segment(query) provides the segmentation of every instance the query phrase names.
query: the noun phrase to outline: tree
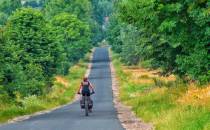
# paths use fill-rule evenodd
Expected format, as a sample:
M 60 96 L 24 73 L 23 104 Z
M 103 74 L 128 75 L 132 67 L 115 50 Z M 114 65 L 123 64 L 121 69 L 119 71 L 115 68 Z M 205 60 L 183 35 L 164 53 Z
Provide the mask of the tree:
M 109 17 L 111 14 L 113 10 L 113 1 L 109 0 L 91 0 L 91 1 L 93 8 L 93 17 L 97 24 L 95 25 L 97 26 L 92 26 L 98 30 L 96 32 L 95 30 L 93 31 L 97 33 L 94 33 L 94 36 L 97 36 L 97 42 L 99 42 L 103 40 L 105 38 L 106 32 L 104 29 L 105 25 L 106 27 L 107 21 L 105 19 L 109 18 Z
M 146 60 L 152 60 L 152 66 L 161 68 L 166 73 L 175 73 L 181 76 L 187 76 L 194 80 L 198 80 L 203 83 L 205 82 L 209 82 L 210 78 L 209 71 L 210 66 L 208 52 L 209 54 L 209 35 L 210 37 L 209 28 L 209 18 L 210 14 L 208 10 L 209 4 L 206 0 L 200 1 L 185 1 L 181 0 L 175 1 L 144 0 L 125 0 L 117 2 L 116 7 L 115 18 L 122 24 L 131 25 L 137 29 L 140 35 L 137 36 L 131 32 L 128 36 L 130 38 L 135 37 L 134 39 L 138 40 L 138 42 L 133 42 L 128 45 L 125 39 L 118 41 L 122 41 L 122 45 L 120 47 L 121 55 L 128 49 L 134 46 L 140 50 L 137 52 L 132 50 L 130 55 L 134 55 L 138 54 L 141 59 Z M 108 29 L 111 32 L 118 31 L 114 33 L 121 37 L 123 28 L 119 29 L 118 25 L 113 23 L 113 21 L 109 24 L 114 27 Z M 112 42 L 116 43 L 110 43 L 116 45 L 119 43 L 117 40 L 113 41 L 114 38 L 107 38 Z M 124 62 L 127 62 L 131 59 L 129 58 Z
M 0 2 L 0 26 L 5 24 L 9 15 L 11 15 L 13 11 L 17 10 L 16 9 L 21 7 L 21 0 L 3 0 L 1 1 Z
M 0 12 L 3 12 L 8 14 L 12 14 L 12 12 L 16 10 L 16 9 L 21 7 L 21 0 L 3 0 L 2 2 L 1 0 L 0 7 Z
M 90 29 L 87 23 L 85 23 L 81 21 L 74 15 L 67 13 L 61 13 L 55 16 L 54 17 L 51 22 L 53 26 L 58 27 L 56 28 L 57 32 L 56 32 L 58 37 L 62 37 L 60 38 L 64 40 L 62 42 L 66 52 L 67 52 L 67 56 L 69 60 L 71 63 L 75 63 L 76 62 L 88 52 L 91 46 L 90 41 Z
M 2 82 L 4 78 L 4 73 L 3 68 L 5 63 L 3 51 L 3 46 L 4 42 L 3 37 L 3 31 L 0 27 L 0 69 L 1 67 L 0 72 L 0 89 L 2 92 L 0 92 L 1 95 L 3 92 L 4 90 L 3 89 Z
M 110 19 L 110 21 L 108 25 L 107 30 L 108 30 L 106 34 L 107 35 L 106 38 L 109 42 L 109 43 L 112 47 L 112 50 L 118 53 L 121 53 L 122 52 L 122 48 L 123 42 L 121 38 L 121 31 L 124 27 L 124 26 L 116 17 L 116 15 L 112 15 Z
M 89 1 L 90 0 L 51 0 L 46 2 L 45 11 L 45 12 L 48 17 L 52 17 L 58 14 L 63 12 L 67 12 L 75 15 L 80 19 L 84 21 L 89 22 L 89 21 L 91 18 L 92 11 L 91 4 Z
M 8 22 L 4 30 L 5 44 L 3 45 L 4 51 L 4 55 L 6 63 L 4 67 L 5 75 L 3 82 L 3 84 L 11 96 L 16 91 L 20 92 L 24 96 L 35 94 L 41 94 L 43 90 L 46 85 L 46 81 L 50 79 L 52 75 L 56 73 L 56 66 L 60 63 L 56 63 L 58 56 L 55 55 L 59 49 L 59 45 L 55 42 L 51 35 L 49 36 L 50 32 L 42 13 L 38 10 L 30 8 L 23 8 L 18 10 L 10 17 Z
M 0 25 L 4 25 L 6 23 L 8 16 L 6 13 L 2 12 L 0 12 Z
M 94 11 L 94 17 L 97 22 L 101 25 L 104 24 L 104 18 L 110 16 L 110 15 L 113 11 L 113 1 L 109 0 L 92 0 L 93 7 Z

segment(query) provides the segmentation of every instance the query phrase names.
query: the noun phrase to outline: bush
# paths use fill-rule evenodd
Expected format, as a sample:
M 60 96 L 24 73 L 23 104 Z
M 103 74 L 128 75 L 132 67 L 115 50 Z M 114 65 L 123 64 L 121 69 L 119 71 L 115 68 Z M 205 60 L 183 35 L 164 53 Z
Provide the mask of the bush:
M 2 65 L 4 76 L 3 74 L 3 79 L 2 83 L 9 95 L 14 96 L 14 92 L 16 91 L 20 92 L 22 96 L 34 95 L 38 95 L 42 94 L 44 87 L 46 87 L 46 80 L 50 80 L 51 77 L 57 72 L 56 67 L 61 63 L 59 59 L 63 53 L 56 53 L 59 49 L 60 46 L 56 42 L 52 37 L 53 36 L 50 32 L 50 28 L 48 28 L 45 20 L 41 11 L 35 9 L 29 8 L 23 8 L 16 11 L 9 19 L 8 23 L 4 29 L 3 36 L 4 40 L 3 47 L 3 55 L 5 59 L 3 66 Z

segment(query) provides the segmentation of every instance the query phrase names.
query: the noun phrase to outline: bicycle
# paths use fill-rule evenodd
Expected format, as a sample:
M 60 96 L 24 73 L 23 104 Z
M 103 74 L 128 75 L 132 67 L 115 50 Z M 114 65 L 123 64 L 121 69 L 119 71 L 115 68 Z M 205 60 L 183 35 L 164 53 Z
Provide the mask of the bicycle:
M 90 111 L 92 108 L 93 104 L 91 98 L 90 100 L 90 95 L 89 97 L 86 93 L 82 98 L 82 100 L 80 102 L 81 108 L 84 109 L 85 109 L 85 116 L 89 116 L 89 112 L 92 112 Z M 93 92 L 91 93 L 89 94 L 91 95 L 95 93 Z M 84 103 L 81 102 L 85 101 L 84 102 Z M 80 94 L 79 92 L 78 94 Z

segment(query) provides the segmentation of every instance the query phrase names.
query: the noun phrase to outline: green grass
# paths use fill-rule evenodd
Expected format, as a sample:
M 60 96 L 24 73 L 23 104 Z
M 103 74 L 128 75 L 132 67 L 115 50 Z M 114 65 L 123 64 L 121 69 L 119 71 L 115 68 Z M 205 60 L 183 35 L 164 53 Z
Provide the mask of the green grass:
M 53 86 L 51 91 L 47 94 L 42 96 L 32 96 L 22 99 L 17 97 L 16 101 L 11 100 L 4 102 L 6 101 L 1 100 L 0 103 L 1 103 L 0 108 L 0 122 L 5 122 L 15 117 L 33 113 L 38 111 L 50 109 L 58 106 L 63 105 L 72 101 L 80 84 L 81 80 L 81 79 L 84 75 L 87 69 L 87 64 L 89 57 L 89 53 L 85 58 L 79 61 L 79 63 L 74 66 L 69 70 L 69 74 L 64 77 L 69 81 L 69 84 L 66 88 L 64 85 L 55 82 Z
M 155 121 L 157 125 L 157 129 L 166 130 L 170 129 L 173 130 L 207 130 L 207 128 L 210 128 L 209 126 L 210 120 L 210 112 L 204 108 L 203 107 L 187 106 L 176 106 L 176 108 L 170 110 L 162 114 L 162 118 L 160 119 L 156 119 Z
M 156 130 L 210 130 L 210 111 L 209 106 L 200 106 L 185 104 L 181 104 L 176 101 L 187 91 L 186 83 L 185 85 L 179 78 L 177 81 L 172 81 L 166 82 L 162 81 L 157 78 L 153 78 L 155 84 L 152 86 L 148 84 L 136 84 L 131 82 L 132 80 L 129 73 L 124 73 L 122 69 L 123 64 L 119 60 L 116 54 L 113 54 L 113 63 L 115 67 L 120 86 L 120 98 L 123 103 L 132 107 L 132 109 L 137 116 L 147 122 L 153 123 Z M 145 79 L 150 78 L 144 74 L 140 79 Z

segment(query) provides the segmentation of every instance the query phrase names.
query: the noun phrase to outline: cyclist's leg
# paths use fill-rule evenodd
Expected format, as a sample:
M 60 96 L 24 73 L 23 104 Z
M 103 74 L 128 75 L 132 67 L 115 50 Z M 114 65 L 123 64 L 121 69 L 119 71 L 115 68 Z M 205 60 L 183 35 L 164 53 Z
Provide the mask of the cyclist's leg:
M 92 112 L 93 102 L 90 96 L 90 92 L 87 93 L 89 108 L 89 111 Z
M 88 97 L 88 102 L 89 106 L 88 104 L 89 108 L 89 112 L 92 112 L 93 104 L 91 99 L 89 95 Z
M 81 108 L 84 108 L 85 106 L 85 93 L 82 93 L 82 99 L 80 101 Z

